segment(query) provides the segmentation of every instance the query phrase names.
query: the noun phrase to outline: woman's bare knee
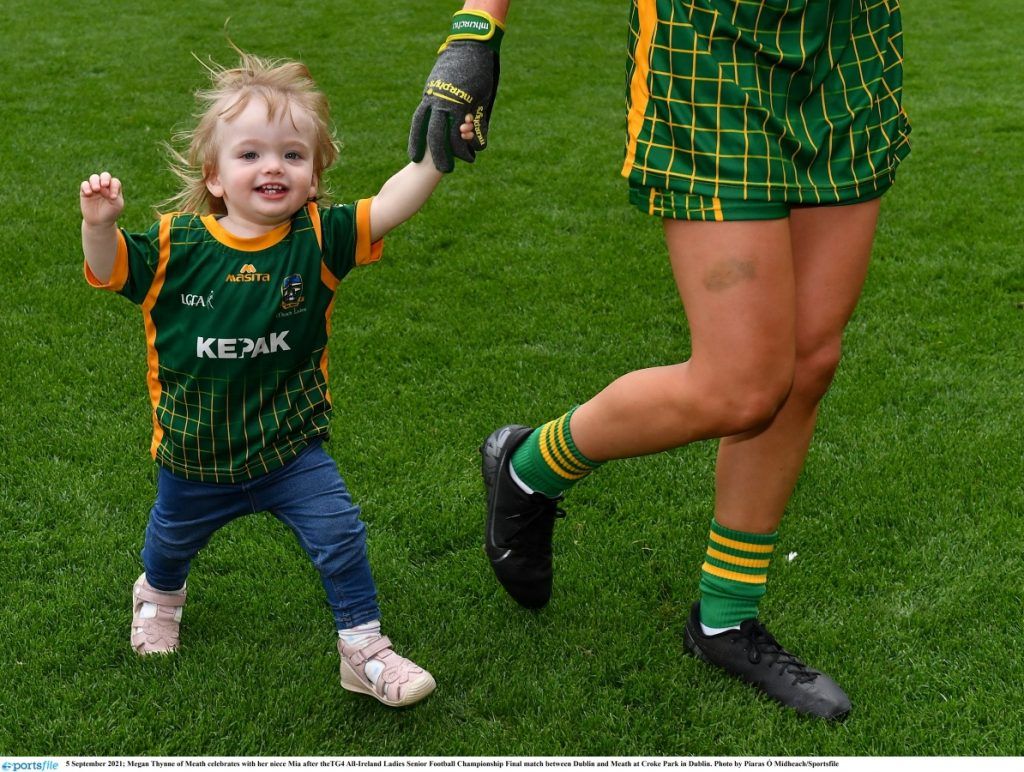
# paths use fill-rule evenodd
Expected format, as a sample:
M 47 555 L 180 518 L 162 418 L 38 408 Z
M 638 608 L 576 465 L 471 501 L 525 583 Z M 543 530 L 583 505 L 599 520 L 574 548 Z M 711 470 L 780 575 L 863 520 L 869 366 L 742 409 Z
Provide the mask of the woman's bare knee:
M 782 361 L 769 364 L 746 373 L 713 373 L 701 380 L 699 392 L 704 414 L 715 428 L 713 436 L 729 436 L 763 427 L 771 421 L 785 403 L 793 384 L 793 366 L 791 361 Z
M 841 357 L 841 340 L 832 340 L 798 353 L 795 370 L 792 396 L 804 402 L 816 405 L 825 395 L 833 382 Z

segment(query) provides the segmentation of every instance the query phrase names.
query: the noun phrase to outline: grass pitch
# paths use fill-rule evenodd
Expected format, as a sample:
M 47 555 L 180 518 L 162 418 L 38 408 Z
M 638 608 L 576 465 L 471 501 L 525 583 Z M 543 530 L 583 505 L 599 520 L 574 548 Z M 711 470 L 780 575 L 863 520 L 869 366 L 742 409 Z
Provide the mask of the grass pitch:
M 12 0 L 5 5 L 2 191 L 0 322 L 0 599 L 0 755 L 1020 755 L 1024 749 L 1019 707 L 1024 671 L 1020 650 L 1024 573 L 1020 420 L 1024 374 L 1021 140 L 1023 6 L 1013 3 L 905 0 L 906 84 L 915 148 L 884 205 L 872 272 L 846 339 L 846 355 L 782 532 L 763 613 L 783 642 L 845 685 L 856 708 L 841 727 L 804 721 L 682 654 L 681 629 L 696 586 L 711 505 L 712 443 L 607 466 L 573 492 L 556 534 L 556 588 L 552 605 L 540 614 L 518 610 L 494 582 L 481 550 L 483 503 L 476 446 L 501 422 L 534 423 L 559 414 L 628 369 L 685 359 L 689 342 L 657 223 L 628 207 L 621 165 L 626 2 L 514 3 L 490 148 L 473 167 L 459 167 L 418 217 L 389 237 L 385 260 L 346 279 L 335 314 L 331 378 L 336 410 L 330 449 L 364 511 L 387 633 L 440 682 L 436 695 L 418 708 L 396 712 L 339 689 L 330 616 L 313 569 L 287 531 L 266 516 L 225 528 L 195 562 L 179 657 L 140 661 L 128 647 L 129 595 L 153 488 L 142 325 L 136 307 L 88 288 L 81 277 L 77 184 L 91 170 L 110 169 L 126 182 L 125 227 L 141 231 L 174 185 L 158 146 L 186 121 L 204 74 L 190 53 L 231 61 L 225 34 L 253 53 L 303 59 L 329 96 L 346 152 L 329 179 L 340 201 L 370 195 L 403 163 L 407 124 L 454 3 L 134 3 L 123 9 L 91 0 L 38 5 Z

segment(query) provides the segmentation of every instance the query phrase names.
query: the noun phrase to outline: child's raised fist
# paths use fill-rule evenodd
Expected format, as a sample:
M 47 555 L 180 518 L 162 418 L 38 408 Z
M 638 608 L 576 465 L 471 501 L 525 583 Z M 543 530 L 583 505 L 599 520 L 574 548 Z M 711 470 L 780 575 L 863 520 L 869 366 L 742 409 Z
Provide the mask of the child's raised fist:
M 90 225 L 109 225 L 115 223 L 124 207 L 124 202 L 121 183 L 119 179 L 105 172 L 94 174 L 80 184 L 80 201 L 83 220 Z

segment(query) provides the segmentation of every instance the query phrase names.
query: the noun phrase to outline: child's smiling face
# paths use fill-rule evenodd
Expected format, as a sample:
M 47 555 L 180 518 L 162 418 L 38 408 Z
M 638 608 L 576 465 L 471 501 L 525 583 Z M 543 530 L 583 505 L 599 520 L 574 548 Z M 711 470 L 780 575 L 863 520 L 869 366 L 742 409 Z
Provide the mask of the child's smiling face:
M 300 107 L 289 105 L 270 118 L 267 103 L 262 98 L 252 98 L 240 112 L 229 120 L 221 119 L 215 132 L 218 145 L 216 168 L 210 171 L 205 182 L 212 196 L 222 198 L 228 215 L 220 222 L 237 236 L 258 236 L 284 223 L 316 193 L 318 181 L 314 171 L 314 160 L 316 133 L 313 117 Z

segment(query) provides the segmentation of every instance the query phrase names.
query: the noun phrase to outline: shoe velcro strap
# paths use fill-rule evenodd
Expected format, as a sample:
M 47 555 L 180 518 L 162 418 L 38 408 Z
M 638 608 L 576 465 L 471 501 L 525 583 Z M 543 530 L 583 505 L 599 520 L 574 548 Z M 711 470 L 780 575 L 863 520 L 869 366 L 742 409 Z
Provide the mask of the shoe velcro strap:
M 149 602 L 159 606 L 180 607 L 184 605 L 186 600 L 186 595 L 183 591 L 180 594 L 160 591 L 145 585 L 137 588 L 135 592 L 136 597 L 146 602 Z
M 387 636 L 382 636 L 365 647 L 349 657 L 350 663 L 356 667 L 380 653 L 391 648 L 392 644 Z

